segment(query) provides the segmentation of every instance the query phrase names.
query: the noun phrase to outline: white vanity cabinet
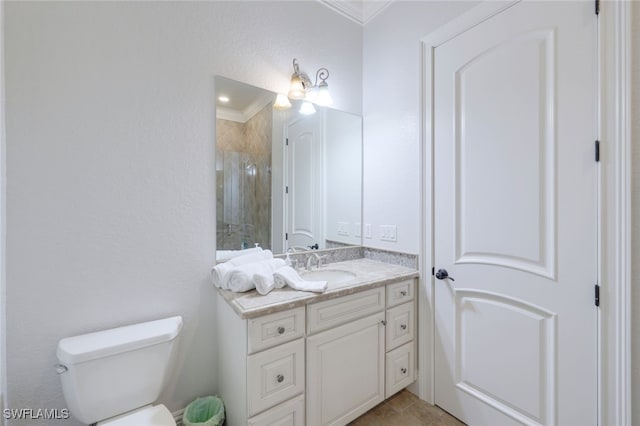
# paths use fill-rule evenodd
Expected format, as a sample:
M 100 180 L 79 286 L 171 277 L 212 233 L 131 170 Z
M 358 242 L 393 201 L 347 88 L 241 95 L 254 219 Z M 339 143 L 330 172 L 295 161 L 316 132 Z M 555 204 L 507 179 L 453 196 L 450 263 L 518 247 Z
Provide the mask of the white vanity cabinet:
M 305 426 L 304 396 L 305 388 L 305 308 L 302 307 L 249 319 L 241 319 L 224 300 L 218 298 L 217 308 L 218 356 L 218 384 L 219 394 L 225 404 L 227 425 L 273 426 L 278 425 Z
M 276 426 L 296 426 L 345 425 L 413 382 L 416 376 L 415 338 L 416 334 L 416 280 L 412 278 L 369 289 L 318 301 L 310 300 L 307 305 L 243 320 L 222 297 L 217 298 L 218 364 L 218 389 L 226 407 L 227 425 Z

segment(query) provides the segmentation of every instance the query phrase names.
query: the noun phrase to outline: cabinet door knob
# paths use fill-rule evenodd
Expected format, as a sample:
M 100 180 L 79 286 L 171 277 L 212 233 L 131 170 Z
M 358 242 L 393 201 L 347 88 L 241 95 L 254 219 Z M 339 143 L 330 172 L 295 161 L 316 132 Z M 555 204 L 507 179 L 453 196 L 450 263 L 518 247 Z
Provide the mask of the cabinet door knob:
M 282 335 L 283 333 L 284 335 L 285 329 L 285 328 L 281 326 L 279 326 L 277 330 L 278 334 Z
M 405 368 L 401 368 L 401 370 L 402 374 L 406 374 L 407 373 L 407 369 Z
M 407 329 L 407 325 L 405 324 L 403 324 L 400 326 L 402 330 L 406 330 Z
M 276 378 L 278 383 L 282 383 L 284 379 L 284 376 L 280 374 L 276 376 L 278 377 Z
M 403 297 L 407 295 L 407 291 L 406 290 L 402 290 L 400 293 Z

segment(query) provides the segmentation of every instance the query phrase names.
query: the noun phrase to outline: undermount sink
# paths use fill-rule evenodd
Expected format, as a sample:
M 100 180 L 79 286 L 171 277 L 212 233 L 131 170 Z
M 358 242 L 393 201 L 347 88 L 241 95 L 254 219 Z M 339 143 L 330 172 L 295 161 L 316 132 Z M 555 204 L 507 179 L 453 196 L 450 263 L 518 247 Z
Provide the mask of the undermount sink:
M 302 278 L 309 281 L 326 281 L 330 284 L 341 283 L 349 281 L 355 278 L 356 275 L 353 273 L 348 271 L 333 269 L 319 269 L 317 270 L 307 271 L 302 274 Z

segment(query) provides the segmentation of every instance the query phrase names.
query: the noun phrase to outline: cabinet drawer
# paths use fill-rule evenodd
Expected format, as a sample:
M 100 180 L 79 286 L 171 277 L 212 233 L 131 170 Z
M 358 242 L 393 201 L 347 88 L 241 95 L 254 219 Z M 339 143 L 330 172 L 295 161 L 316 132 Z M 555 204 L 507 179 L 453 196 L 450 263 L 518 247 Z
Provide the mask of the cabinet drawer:
M 252 416 L 304 392 L 305 384 L 305 350 L 304 339 L 298 339 L 247 357 L 247 376 L 248 408 L 249 416 Z
M 304 336 L 305 312 L 304 306 L 295 309 L 268 315 L 253 319 L 248 320 L 248 353 L 251 354 Z
M 414 279 L 409 279 L 396 283 L 387 285 L 387 306 L 389 307 L 401 304 L 409 301 L 414 299 L 415 285 Z
M 415 335 L 415 306 L 414 302 L 410 302 L 388 309 L 386 315 L 386 350 L 389 351 L 401 345 L 413 340 Z
M 388 398 L 409 385 L 414 381 L 415 371 L 415 346 L 413 341 L 412 341 L 386 354 L 386 380 L 385 399 Z
M 301 395 L 291 400 L 283 403 L 263 413 L 248 420 L 248 426 L 305 426 L 305 405 L 304 396 Z
M 385 298 L 384 287 L 379 288 L 357 293 L 335 299 L 317 303 L 311 304 L 307 306 L 307 333 L 311 334 L 349 322 L 369 315 L 384 309 L 385 303 Z

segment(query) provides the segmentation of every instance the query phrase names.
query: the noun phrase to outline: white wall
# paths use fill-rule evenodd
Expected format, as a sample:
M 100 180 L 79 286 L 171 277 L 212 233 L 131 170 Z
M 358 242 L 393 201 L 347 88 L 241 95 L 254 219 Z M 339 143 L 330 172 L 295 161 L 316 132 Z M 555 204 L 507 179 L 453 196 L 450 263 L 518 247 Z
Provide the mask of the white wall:
M 398 1 L 393 3 L 365 27 L 364 36 L 363 71 L 364 161 L 364 223 L 372 225 L 372 239 L 364 238 L 363 243 L 368 246 L 418 254 L 420 241 L 420 184 L 421 62 L 420 39 L 472 6 L 476 2 L 434 2 Z M 397 242 L 380 241 L 379 225 L 397 225 Z
M 323 131 L 325 163 L 325 226 L 325 239 L 346 244 L 360 245 L 361 238 L 360 234 L 362 213 L 361 209 L 362 195 L 362 121 L 360 117 L 332 109 L 326 109 L 324 116 L 324 127 Z M 343 227 L 342 234 L 338 232 L 339 226 Z
M 632 90 L 631 109 L 632 129 L 632 212 L 631 216 L 632 226 L 632 278 L 632 299 L 631 303 L 632 311 L 632 395 L 631 399 L 634 403 L 632 407 L 632 424 L 640 426 L 640 285 L 640 41 L 640 2 L 632 2 L 632 74 L 631 78 Z
M 4 2 L 0 2 L 0 410 L 4 409 L 6 402 L 6 335 L 5 331 L 6 269 L 5 257 L 6 247 L 6 205 L 5 200 L 6 190 L 5 186 L 6 180 L 5 168 L 6 164 L 5 159 L 6 155 L 5 128 L 5 94 L 4 61 Z M 5 425 L 4 418 L 0 418 L 0 425 Z
M 217 342 L 213 334 L 214 292 L 208 278 L 215 255 L 215 224 L 213 76 L 218 74 L 274 91 L 287 91 L 293 57 L 299 58 L 302 69 L 311 73 L 323 65 L 331 71 L 330 85 L 337 108 L 361 114 L 362 28 L 315 2 L 7 2 L 5 27 L 7 183 L 7 356 L 8 406 L 14 408 L 65 408 L 57 375 L 54 371 L 56 342 L 65 336 L 178 314 L 185 319 L 175 377 L 161 400 L 172 410 L 179 409 L 196 396 L 215 392 L 215 355 Z

